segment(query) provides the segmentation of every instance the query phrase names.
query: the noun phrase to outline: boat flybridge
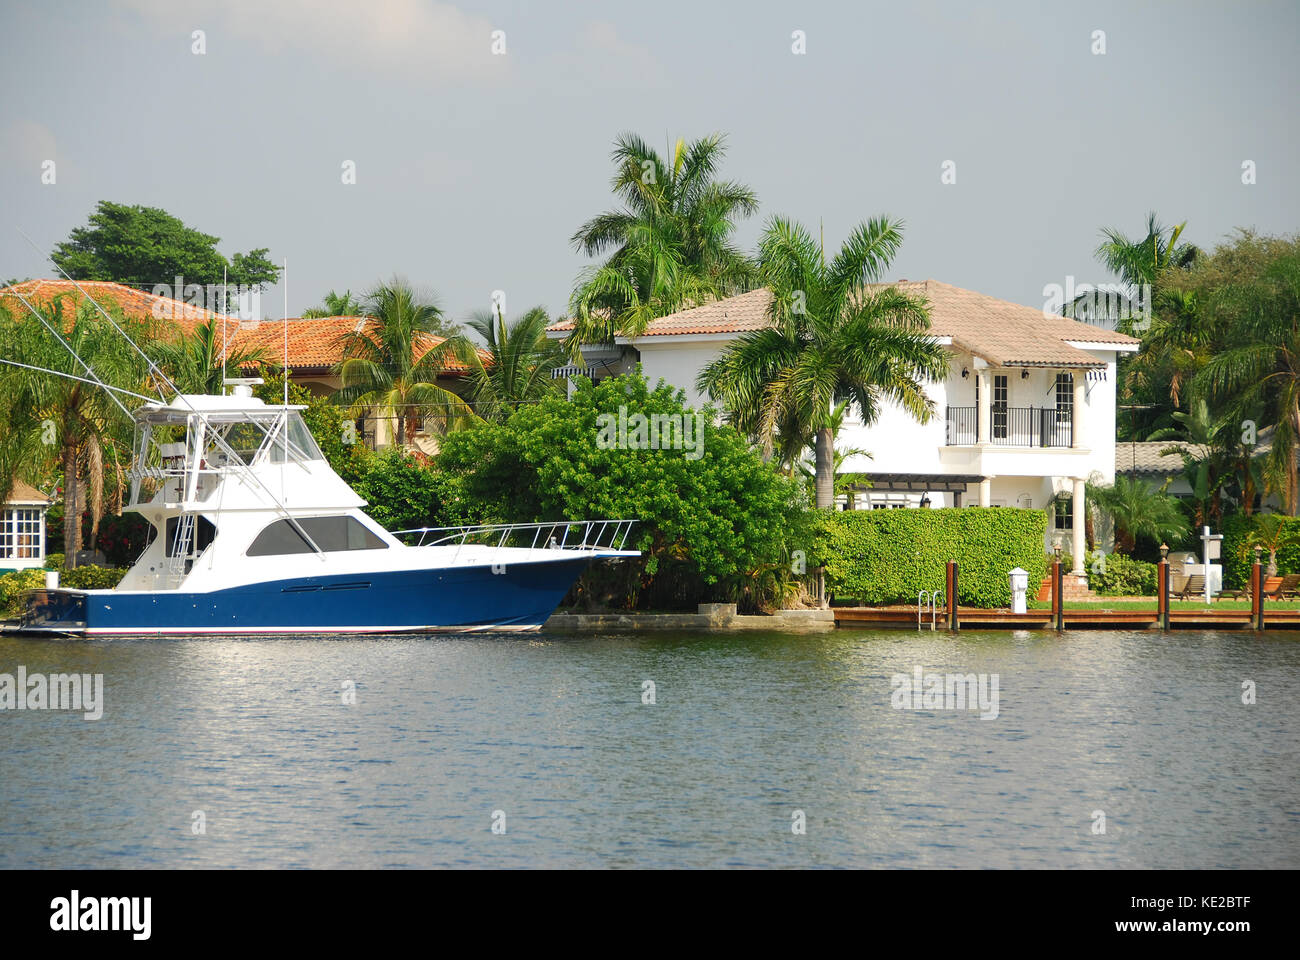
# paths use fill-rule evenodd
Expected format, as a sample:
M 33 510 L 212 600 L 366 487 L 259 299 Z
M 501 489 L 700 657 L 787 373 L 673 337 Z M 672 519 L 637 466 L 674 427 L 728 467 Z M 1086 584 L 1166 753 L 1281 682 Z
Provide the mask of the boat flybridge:
M 128 507 L 151 523 L 151 541 L 114 590 L 45 589 L 32 593 L 20 631 L 84 636 L 415 632 L 451 630 L 533 630 L 540 627 L 588 565 L 596 559 L 639 556 L 639 551 L 623 549 L 634 520 L 598 520 L 387 531 L 362 511 L 366 504 L 330 467 L 301 418 L 301 406 L 267 404 L 251 395 L 250 381 L 234 381 L 231 395 L 177 395 L 169 402 L 147 402 L 133 413 L 136 427 Z

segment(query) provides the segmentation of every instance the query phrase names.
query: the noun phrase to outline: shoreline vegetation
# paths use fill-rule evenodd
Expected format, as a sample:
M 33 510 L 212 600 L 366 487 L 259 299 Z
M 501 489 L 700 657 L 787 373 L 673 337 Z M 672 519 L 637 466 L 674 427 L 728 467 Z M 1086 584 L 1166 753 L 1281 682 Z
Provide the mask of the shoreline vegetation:
M 591 571 L 578 582 L 562 607 L 604 616 L 608 611 L 693 610 L 701 603 L 734 603 L 742 615 L 828 607 L 850 598 L 881 606 L 911 602 L 917 591 L 942 585 L 943 563 L 960 561 L 959 603 L 993 610 L 1009 604 L 1008 570 L 1025 568 L 1033 598 L 1047 572 L 1046 541 L 1063 503 L 1032 510 L 983 508 L 837 512 L 836 433 L 848 413 L 870 425 L 888 401 L 923 423 L 936 413 L 923 388 L 946 370 L 945 353 L 927 337 L 928 304 L 884 283 L 903 242 L 903 221 L 885 215 L 861 220 L 838 249 L 827 248 L 797 221 L 768 215 L 752 255 L 732 242 L 738 222 L 761 209 L 753 190 L 720 174 L 726 151 L 722 134 L 677 143 L 663 154 L 628 132 L 614 141 L 614 207 L 583 222 L 568 242 L 593 261 L 575 280 L 567 308 L 573 331 L 563 344 L 545 335 L 550 318 L 540 305 L 508 318 L 503 303 L 458 325 L 429 295 L 397 276 L 358 296 L 332 291 L 304 317 L 359 317 L 332 372 L 340 386 L 307 391 L 272 351 L 253 349 L 226 360 L 266 378 L 256 395 L 278 403 L 285 378 L 329 464 L 370 503 L 369 513 L 386 528 L 541 521 L 594 516 L 637 517 L 634 543 L 644 556 Z M 1089 581 L 1112 607 L 1141 602 L 1111 596 L 1151 596 L 1158 548 L 1195 549 L 1204 524 L 1224 533 L 1224 587 L 1241 589 L 1254 556 L 1263 556 L 1270 575 L 1300 572 L 1300 238 L 1238 231 L 1210 251 L 1187 242 L 1184 223 L 1168 229 L 1151 213 L 1140 237 L 1105 228 L 1096 260 L 1126 291 L 1105 301 L 1083 295 L 1061 305 L 1061 313 L 1141 337 L 1142 351 L 1119 359 L 1117 441 L 1165 442 L 1183 461 L 1184 496 L 1130 475 L 1087 486 Z M 77 574 L 90 550 L 118 569 L 139 555 L 149 528 L 138 516 L 123 517 L 124 463 L 131 455 L 129 422 L 101 390 L 9 365 L 0 369 L 0 495 L 20 479 L 52 494 L 48 546 L 62 539 L 65 583 L 109 581 L 114 572 Z M 173 275 L 213 289 L 225 274 L 257 292 L 279 276 L 266 248 L 224 258 L 210 237 L 159 209 L 104 203 L 54 251 L 54 260 L 74 278 L 140 284 Z M 699 378 L 710 403 L 697 410 L 671 385 L 648 383 L 623 349 L 624 373 L 599 380 L 550 376 L 594 347 L 609 350 L 659 316 L 761 287 L 772 289 L 771 326 L 739 338 Z M 0 293 L 0 336 L 6 359 L 75 375 L 79 367 L 44 326 L 56 327 L 108 384 L 148 395 L 161 382 L 90 304 L 62 295 L 28 306 Z M 222 336 L 214 320 L 186 329 L 126 315 L 112 302 L 103 305 L 185 391 L 220 392 Z M 390 425 L 391 446 L 371 450 L 355 428 L 360 417 Z M 0 576 L 0 595 L 8 602 L 23 574 Z M 410 442 L 420 431 L 434 440 L 431 455 Z M 641 443 L 641 424 L 655 425 L 655 443 Z

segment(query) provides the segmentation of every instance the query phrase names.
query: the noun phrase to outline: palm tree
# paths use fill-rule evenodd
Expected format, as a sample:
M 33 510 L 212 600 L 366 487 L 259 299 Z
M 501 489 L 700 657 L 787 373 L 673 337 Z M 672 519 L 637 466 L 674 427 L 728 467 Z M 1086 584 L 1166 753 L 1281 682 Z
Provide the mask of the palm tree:
M 730 421 L 757 438 L 770 453 L 778 427 L 804 433 L 815 439 L 816 507 L 831 508 L 834 497 L 834 409 L 845 401 L 868 426 L 876 421 L 885 402 L 894 402 L 923 423 L 933 414 L 933 403 L 924 391 L 925 382 L 942 379 L 949 365 L 945 350 L 926 334 L 930 320 L 925 302 L 889 285 L 873 286 L 901 244 L 901 224 L 880 218 L 858 225 L 829 266 L 818 244 L 801 225 L 773 217 L 760 241 L 759 270 L 772 292 L 769 327 L 746 334 L 701 373 L 697 386 L 725 405 Z
M 8 451 L 0 461 L 31 475 L 44 463 L 57 459 L 62 471 L 64 495 L 64 550 L 68 563 L 75 565 L 75 554 L 83 547 L 81 518 L 88 507 L 92 518 L 90 543 L 94 546 L 106 503 L 106 480 L 111 480 L 107 500 L 120 502 L 125 485 L 124 463 L 130 460 L 131 421 L 105 390 L 92 384 L 11 366 L 0 367 L 0 407 L 7 415 L 6 429 L 0 432 L 0 445 Z M 96 375 L 105 383 L 128 390 L 141 391 L 147 375 L 142 362 L 119 333 L 101 319 L 90 303 L 83 303 L 66 322 L 62 294 L 37 307 L 48 324 L 59 331 L 69 346 L 90 363 Z M 0 316 L 0 342 L 4 342 L 6 359 L 84 378 L 89 374 L 44 325 L 32 318 L 14 320 L 6 314 Z M 117 324 L 138 339 L 141 332 L 118 311 Z M 0 481 L 0 487 L 12 486 L 13 474 Z
M 1189 485 L 1196 504 L 1194 522 L 1196 526 L 1212 525 L 1217 527 L 1222 517 L 1221 488 L 1233 477 L 1226 450 L 1227 438 L 1234 432 L 1235 426 L 1229 416 L 1213 416 L 1204 397 L 1192 401 L 1190 412 L 1175 411 L 1171 416 L 1183 426 L 1186 438 L 1190 445 L 1175 445 L 1161 450 L 1161 455 L 1178 455 L 1183 462 L 1185 478 Z
M 363 315 L 364 306 L 361 301 L 353 298 L 350 289 L 339 295 L 332 289 L 324 296 L 322 306 L 305 310 L 302 314 L 302 318 L 306 319 L 342 316 L 358 316 Z
M 421 419 L 432 419 L 444 430 L 468 421 L 480 420 L 469 405 L 459 396 L 436 382 L 454 355 L 451 342 L 428 331 L 443 324 L 443 313 L 433 301 L 416 293 L 405 280 L 397 277 L 379 285 L 366 296 L 365 307 L 373 322 L 343 336 L 344 358 L 335 369 L 343 384 L 333 399 L 348 408 L 349 415 L 360 418 L 368 409 L 395 422 L 398 446 L 404 444 Z
M 1176 499 L 1141 480 L 1118 474 L 1111 486 L 1088 485 L 1088 501 L 1110 517 L 1114 526 L 1116 551 L 1131 553 L 1135 547 L 1138 537 L 1174 544 L 1181 543 L 1191 529 Z
M 590 257 L 610 252 L 605 262 L 584 272 L 571 298 L 571 314 L 576 328 L 566 344 L 572 353 L 580 343 L 612 343 L 616 331 L 636 337 L 653 318 L 744 289 L 753 279 L 753 266 L 731 242 L 736 220 L 758 210 L 754 192 L 738 183 L 713 179 L 725 152 L 723 136 L 715 134 L 690 143 L 678 139 L 669 162 L 635 134 L 625 133 L 617 138 L 612 156 L 616 169 L 611 186 L 624 207 L 598 215 L 582 225 L 571 239 L 576 248 Z
M 1095 252 L 1098 260 L 1133 289 L 1133 296 L 1123 298 L 1129 316 L 1121 320 L 1121 329 L 1131 330 L 1133 314 L 1151 316 L 1156 305 L 1156 286 L 1169 269 L 1188 269 L 1201 253 L 1194 245 L 1178 243 L 1186 222 L 1168 229 L 1160 224 L 1156 214 L 1152 211 L 1148 216 L 1145 236 L 1138 240 L 1132 240 L 1114 228 L 1102 228 L 1103 240 Z M 1082 305 L 1087 295 L 1066 309 Z
M 1173 289 L 1201 256 L 1198 247 L 1180 242 L 1186 223 L 1170 228 L 1163 227 L 1154 212 L 1148 215 L 1144 237 L 1132 239 L 1113 227 L 1102 229 L 1103 240 L 1095 252 L 1098 260 L 1127 286 L 1132 295 L 1119 297 L 1120 317 L 1112 317 L 1086 308 L 1086 294 L 1062 311 L 1081 319 L 1114 319 L 1117 330 L 1142 338 L 1144 350 L 1134 356 L 1120 356 L 1117 377 L 1123 391 L 1123 400 L 1136 412 L 1131 422 L 1121 424 L 1143 434 L 1155 425 L 1168 424 L 1169 414 L 1180 406 L 1184 383 L 1198 370 L 1206 355 L 1205 329 L 1196 313 L 1196 297 Z M 1149 318 L 1148 326 L 1138 324 L 1136 317 Z M 1141 409 L 1143 425 L 1138 426 L 1136 411 Z
M 486 342 L 486 354 L 465 336 L 455 338 L 453 344 L 455 355 L 469 370 L 470 394 L 478 413 L 486 419 L 504 420 L 522 404 L 538 400 L 558 392 L 557 381 L 551 378 L 551 371 L 563 361 L 559 344 L 546 336 L 545 329 L 549 321 L 546 311 L 538 305 L 508 325 L 499 307 L 496 313 L 475 313 L 467 325 Z
M 1193 382 L 1193 389 L 1228 402 L 1236 409 L 1255 404 L 1265 409 L 1275 428 L 1266 466 L 1267 475 L 1275 489 L 1281 491 L 1288 514 L 1300 514 L 1300 479 L 1297 475 L 1297 448 L 1300 443 L 1300 252 L 1293 248 L 1273 258 L 1255 278 L 1230 284 L 1219 290 L 1206 307 L 1208 321 L 1224 328 L 1227 347 L 1211 358 Z
M 223 342 L 222 324 L 214 318 L 197 324 L 191 332 L 180 331 L 180 335 L 171 339 L 154 341 L 150 351 L 155 361 L 173 382 L 181 393 L 219 395 L 223 392 L 225 371 L 239 371 L 242 367 L 270 359 L 264 347 L 234 348 Z
M 1246 558 L 1256 546 L 1269 553 L 1269 558 L 1266 571 L 1266 576 L 1276 576 L 1278 571 L 1277 560 L 1278 552 L 1300 540 L 1300 533 L 1292 526 L 1286 524 L 1282 515 L 1271 513 L 1262 513 L 1255 520 L 1254 526 L 1243 539 L 1239 549 L 1242 557 Z

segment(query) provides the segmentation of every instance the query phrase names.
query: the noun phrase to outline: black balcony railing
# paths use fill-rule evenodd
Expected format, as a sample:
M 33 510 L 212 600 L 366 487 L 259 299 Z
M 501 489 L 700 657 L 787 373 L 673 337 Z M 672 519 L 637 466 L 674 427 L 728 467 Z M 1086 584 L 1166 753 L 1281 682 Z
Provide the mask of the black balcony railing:
M 1024 408 L 993 405 L 990 411 L 990 442 L 996 445 L 1031 447 L 1070 447 L 1072 443 L 1071 411 L 1054 407 L 1034 407 Z M 978 442 L 978 407 L 946 407 L 946 445 L 970 445 Z
M 977 442 L 978 407 L 956 407 L 948 406 L 946 410 L 946 445 L 970 445 Z

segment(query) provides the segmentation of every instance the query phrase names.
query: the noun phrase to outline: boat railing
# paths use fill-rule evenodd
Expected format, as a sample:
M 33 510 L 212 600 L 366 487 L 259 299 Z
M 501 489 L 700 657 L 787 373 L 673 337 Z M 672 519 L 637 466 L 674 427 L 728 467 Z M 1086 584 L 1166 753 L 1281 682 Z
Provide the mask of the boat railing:
M 412 546 L 437 546 L 476 544 L 498 548 L 517 547 L 535 549 L 588 550 L 623 550 L 635 520 L 587 520 L 413 528 L 391 532 Z

